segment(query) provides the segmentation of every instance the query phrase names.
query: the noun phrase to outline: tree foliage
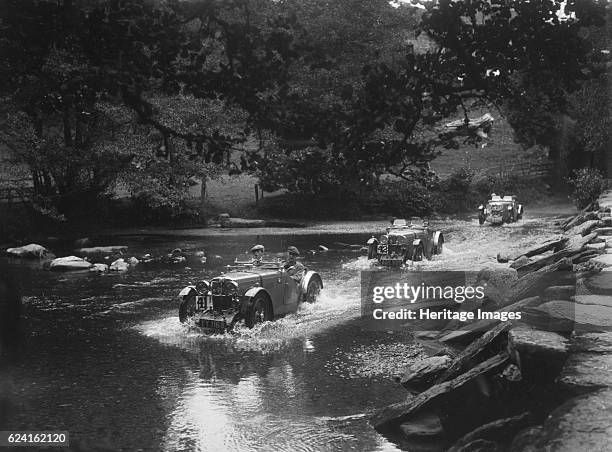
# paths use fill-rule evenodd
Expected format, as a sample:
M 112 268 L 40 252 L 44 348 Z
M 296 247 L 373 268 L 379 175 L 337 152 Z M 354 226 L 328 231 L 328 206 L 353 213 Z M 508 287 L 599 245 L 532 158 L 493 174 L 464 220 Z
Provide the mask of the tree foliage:
M 0 86 L 12 112 L 18 116 L 20 124 L 36 142 L 36 146 L 24 145 L 23 139 L 11 131 L 11 117 L 6 116 L 0 137 L 16 159 L 30 167 L 37 199 L 65 212 L 80 198 L 84 203 L 103 194 L 122 172 L 145 168 L 138 193 L 176 207 L 185 195 L 185 188 L 195 176 L 200 179 L 215 173 L 211 165 L 219 164 L 235 144 L 243 140 L 247 124 L 266 126 L 270 116 L 268 96 L 273 98 L 278 85 L 286 76 L 286 62 L 299 56 L 292 47 L 293 22 L 270 14 L 256 13 L 255 1 L 153 2 L 138 0 L 78 1 L 4 0 L 0 32 L 1 52 Z M 242 125 L 238 131 L 233 122 Z
M 189 2 L 174 0 L 3 0 L 0 33 L 0 93 L 6 105 L 0 138 L 17 160 L 29 166 L 39 204 L 66 214 L 77 200 L 97 199 L 118 181 L 151 205 L 181 211 L 188 187 L 196 180 L 216 176 L 226 156 L 249 137 L 257 136 L 261 155 L 243 160 L 245 167 L 256 166 L 266 189 L 282 187 L 319 196 L 331 193 L 362 193 L 377 184 L 382 174 L 389 174 L 427 186 L 434 177 L 428 166 L 442 147 L 457 147 L 458 136 L 441 132 L 436 126 L 446 118 L 462 113 L 467 120 L 469 106 L 477 102 L 492 104 L 508 115 L 523 143 L 551 143 L 559 114 L 569 110 L 568 96 L 602 68 L 602 59 L 580 32 L 585 27 L 601 24 L 604 2 L 585 0 L 466 0 L 426 2 L 424 12 L 405 5 L 395 8 L 384 0 L 205 0 Z M 409 38 L 415 32 L 428 46 L 415 48 Z M 477 142 L 478 135 L 469 134 L 464 139 Z

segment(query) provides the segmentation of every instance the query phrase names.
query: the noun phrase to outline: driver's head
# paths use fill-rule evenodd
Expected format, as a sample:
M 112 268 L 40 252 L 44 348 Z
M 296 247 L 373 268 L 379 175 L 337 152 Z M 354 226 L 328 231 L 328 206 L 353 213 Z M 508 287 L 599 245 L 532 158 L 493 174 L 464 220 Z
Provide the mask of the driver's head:
M 298 256 L 300 256 L 299 250 L 294 246 L 291 246 L 287 248 L 288 260 L 290 262 L 295 262 Z
M 254 246 L 253 246 L 250 251 L 254 260 L 259 261 L 261 260 L 265 251 L 265 249 L 263 245 L 258 244 Z

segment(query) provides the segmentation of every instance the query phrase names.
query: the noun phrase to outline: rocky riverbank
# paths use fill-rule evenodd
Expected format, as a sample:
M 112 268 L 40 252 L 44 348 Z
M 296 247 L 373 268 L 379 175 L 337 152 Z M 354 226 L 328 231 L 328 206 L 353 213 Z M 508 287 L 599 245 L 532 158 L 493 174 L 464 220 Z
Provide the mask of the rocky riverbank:
M 512 254 L 498 254 L 498 262 L 509 264 L 506 269 L 492 268 L 481 271 L 479 281 L 487 283 L 487 296 L 482 306 L 461 306 L 462 310 L 484 309 L 498 313 L 521 312 L 521 320 L 477 320 L 470 323 L 451 321 L 440 331 L 419 334 L 439 342 L 441 352 L 407 367 L 398 381 L 408 392 L 405 400 L 386 407 L 373 415 L 370 421 L 375 428 L 408 450 L 493 451 L 523 452 L 545 450 L 552 451 L 609 450 L 612 436 L 612 273 L 612 191 L 601 197 L 598 205 L 558 223 L 560 235 L 537 246 Z

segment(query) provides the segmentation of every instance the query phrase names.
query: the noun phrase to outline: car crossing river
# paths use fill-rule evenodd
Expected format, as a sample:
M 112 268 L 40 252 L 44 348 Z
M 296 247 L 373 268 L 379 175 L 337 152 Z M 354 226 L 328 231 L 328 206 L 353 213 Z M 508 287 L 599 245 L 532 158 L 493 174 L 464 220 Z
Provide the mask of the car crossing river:
M 360 450 L 377 451 L 397 450 L 396 445 L 373 430 L 366 421 L 372 411 L 406 396 L 391 379 L 397 370 L 428 353 L 424 345 L 413 342 L 409 333 L 365 330 L 360 317 L 360 271 L 371 268 L 367 257 L 334 243 L 364 244 L 378 229 L 349 234 L 310 234 L 304 230 L 291 235 L 233 235 L 192 238 L 115 237 L 135 255 L 162 254 L 180 247 L 189 257 L 201 251 L 229 260 L 249 249 L 253 243 L 262 243 L 270 253 L 282 252 L 290 243 L 305 251 L 324 245 L 330 250 L 304 256 L 307 266 L 317 271 L 325 283 L 319 300 L 281 318 L 229 333 L 211 335 L 178 320 L 178 292 L 188 283 L 218 275 L 223 268 L 191 259 L 178 263 L 141 264 L 121 274 L 55 273 L 12 261 L 24 287 L 27 348 L 20 362 L 1 375 L 11 380 L 15 390 L 11 420 L 4 430 L 68 430 L 73 440 L 120 450 L 285 451 Z M 410 265 L 411 269 L 444 270 L 474 268 L 494 263 L 497 252 L 528 247 L 554 232 L 549 221 L 529 219 L 499 228 L 480 227 L 476 219 L 431 223 L 445 234 L 444 253 Z

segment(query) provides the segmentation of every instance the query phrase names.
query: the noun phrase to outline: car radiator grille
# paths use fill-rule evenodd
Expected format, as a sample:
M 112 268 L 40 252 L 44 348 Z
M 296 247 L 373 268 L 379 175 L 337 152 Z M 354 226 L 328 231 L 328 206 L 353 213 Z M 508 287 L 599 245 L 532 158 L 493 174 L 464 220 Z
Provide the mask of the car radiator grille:
M 226 310 L 232 307 L 233 303 L 233 296 L 229 295 L 212 295 L 213 307 L 214 310 Z

